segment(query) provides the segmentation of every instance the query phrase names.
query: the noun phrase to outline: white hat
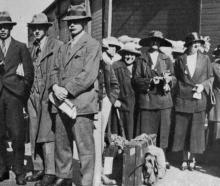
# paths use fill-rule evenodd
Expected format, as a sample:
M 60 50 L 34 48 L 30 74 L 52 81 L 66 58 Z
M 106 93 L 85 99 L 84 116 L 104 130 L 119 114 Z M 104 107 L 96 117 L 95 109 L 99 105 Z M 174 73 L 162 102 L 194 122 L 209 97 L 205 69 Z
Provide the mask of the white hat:
M 140 40 L 140 38 L 133 38 L 126 35 L 121 35 L 123 36 L 118 37 L 118 40 L 124 44 L 128 43 L 129 42 L 133 42 L 138 44 Z
M 117 38 L 111 36 L 111 37 L 104 38 L 102 41 L 103 46 L 104 48 L 108 48 L 110 44 L 111 45 L 116 46 L 116 47 L 119 51 L 122 47 L 122 43 L 119 42 Z
M 133 42 L 128 42 L 122 46 L 124 47 L 118 52 L 121 54 L 125 52 L 128 52 L 133 53 L 137 55 L 140 55 L 141 53 L 140 48 L 142 47 L 140 45 L 136 44 Z

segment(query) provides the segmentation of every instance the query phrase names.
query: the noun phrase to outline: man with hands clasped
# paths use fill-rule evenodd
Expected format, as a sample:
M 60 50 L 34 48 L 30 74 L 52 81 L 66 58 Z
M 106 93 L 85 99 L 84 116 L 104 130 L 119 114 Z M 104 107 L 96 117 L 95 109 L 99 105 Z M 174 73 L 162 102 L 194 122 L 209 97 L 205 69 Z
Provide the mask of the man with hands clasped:
M 56 98 L 62 101 L 66 99 L 70 100 L 72 104 L 76 106 L 77 113 L 77 117 L 73 119 L 69 117 L 64 113 L 59 110 L 56 119 L 55 148 L 55 156 L 56 174 L 57 178 L 53 186 L 72 186 L 72 173 L 74 168 L 72 159 L 73 155 L 73 138 L 75 139 L 79 155 L 81 166 L 80 170 L 82 175 L 81 184 L 83 186 L 92 186 L 94 173 L 95 159 L 95 150 L 93 134 L 94 124 L 94 114 L 98 112 L 98 78 L 99 65 L 101 58 L 101 47 L 99 43 L 84 31 L 87 22 L 91 20 L 91 17 L 86 13 L 84 5 L 78 5 L 72 6 L 68 9 L 67 15 L 63 20 L 67 22 L 67 23 L 71 38 L 69 42 L 61 46 L 57 54 L 56 60 L 54 61 L 50 79 L 51 81 L 51 87 Z
M 4 181 L 5 179 L 9 179 L 9 168 L 6 164 L 6 134 L 8 133 L 11 140 L 12 140 L 13 156 L 13 162 L 12 169 L 16 176 L 16 183 L 19 185 L 26 185 L 24 170 L 24 161 L 25 143 L 26 129 L 23 112 L 23 107 L 25 107 L 29 96 L 30 91 L 33 81 L 34 74 L 33 67 L 30 55 L 26 45 L 12 38 L 10 34 L 13 27 L 16 23 L 12 21 L 10 16 L 8 12 L 4 11 L 0 13 L 0 119 L 0 181 Z

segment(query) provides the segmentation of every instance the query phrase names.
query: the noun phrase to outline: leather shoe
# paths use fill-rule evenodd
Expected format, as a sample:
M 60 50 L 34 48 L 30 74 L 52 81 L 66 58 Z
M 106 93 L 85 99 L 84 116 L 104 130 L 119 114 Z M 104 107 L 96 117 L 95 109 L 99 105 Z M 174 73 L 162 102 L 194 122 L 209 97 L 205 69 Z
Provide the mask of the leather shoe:
M 16 175 L 16 184 L 19 185 L 26 185 L 25 175 L 23 174 L 18 174 L 20 175 Z
M 36 182 L 34 186 L 49 186 L 54 183 L 54 182 L 56 178 L 56 176 L 54 175 L 45 174 L 42 179 L 43 180 L 41 180 L 37 182 Z
M 26 177 L 26 181 L 29 182 L 34 182 L 42 179 L 44 175 L 44 171 L 42 170 L 38 171 L 33 171 L 33 174 L 29 176 Z
M 7 171 L 3 173 L 1 177 L 0 175 L 0 182 L 4 181 L 5 180 L 9 179 L 10 175 L 9 177 L 9 171 Z
M 55 183 L 50 186 L 72 186 L 72 180 L 70 179 L 57 178 L 55 182 L 53 182 Z

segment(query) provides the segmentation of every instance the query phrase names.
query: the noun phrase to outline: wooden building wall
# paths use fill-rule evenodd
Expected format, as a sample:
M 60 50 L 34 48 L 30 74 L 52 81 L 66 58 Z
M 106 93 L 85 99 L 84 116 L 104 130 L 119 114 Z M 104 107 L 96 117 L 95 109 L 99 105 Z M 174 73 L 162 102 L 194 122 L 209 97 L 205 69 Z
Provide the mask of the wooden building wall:
M 66 21 L 62 21 L 62 18 L 64 18 L 66 14 L 68 8 L 70 4 L 74 4 L 73 5 L 82 3 L 85 0 L 58 0 L 53 3 L 48 7 L 44 10 L 44 12 L 48 17 L 49 21 L 53 22 L 53 26 L 49 29 L 48 33 L 49 35 L 61 40 L 65 42 L 67 42 L 70 38 L 68 29 Z M 98 40 L 101 40 L 102 38 L 102 0 L 90 0 L 91 8 L 92 21 L 91 24 L 91 35 Z M 30 29 L 28 32 L 28 38 L 29 46 L 31 46 L 33 39 L 33 35 Z
M 92 0 L 91 2 L 90 0 L 92 18 L 91 27 L 91 35 L 95 38 L 100 41 L 102 40 L 102 0 Z
M 201 0 L 201 21 L 200 30 L 202 35 L 206 36 L 206 35 L 210 36 L 211 40 L 211 52 L 219 43 L 220 45 L 220 1 L 218 0 Z
M 124 35 L 124 34 L 136 37 L 146 37 L 149 31 L 154 30 L 161 30 L 168 38 L 176 40 L 184 39 L 187 33 L 194 31 L 199 31 L 200 9 L 200 0 L 162 0 L 125 0 L 113 0 L 112 23 L 112 35 L 117 36 Z

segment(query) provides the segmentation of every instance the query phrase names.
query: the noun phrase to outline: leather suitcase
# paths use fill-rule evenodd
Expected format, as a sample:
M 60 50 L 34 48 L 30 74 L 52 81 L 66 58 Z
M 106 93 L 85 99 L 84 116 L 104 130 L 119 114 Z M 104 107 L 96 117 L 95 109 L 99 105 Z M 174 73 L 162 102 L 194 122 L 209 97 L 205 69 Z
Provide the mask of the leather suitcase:
M 142 169 L 144 161 L 144 157 L 147 151 L 148 151 L 148 147 L 151 142 L 143 141 L 131 141 L 127 143 L 124 149 L 123 158 L 123 163 L 122 182 L 122 186 L 142 186 Z

